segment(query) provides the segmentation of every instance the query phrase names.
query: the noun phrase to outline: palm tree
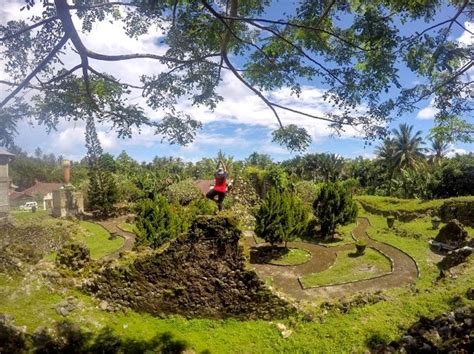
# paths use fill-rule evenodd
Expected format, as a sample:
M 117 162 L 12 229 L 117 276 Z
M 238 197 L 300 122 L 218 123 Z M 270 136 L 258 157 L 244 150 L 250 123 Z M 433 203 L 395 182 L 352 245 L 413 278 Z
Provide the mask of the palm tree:
M 431 137 L 430 139 L 431 143 L 431 147 L 430 150 L 432 154 L 430 158 L 430 162 L 434 163 L 439 164 L 446 155 L 448 151 L 449 145 L 446 141 L 441 138 L 437 137 Z
M 418 167 L 418 163 L 423 160 L 425 156 L 423 153 L 426 149 L 421 146 L 425 144 L 421 136 L 422 132 L 418 131 L 413 135 L 413 126 L 404 123 L 399 125 L 399 129 L 393 129 L 392 132 L 394 136 L 393 141 L 394 152 L 392 161 L 394 170 L 400 170 L 406 168 L 416 169 Z
M 393 170 L 393 162 L 395 151 L 395 147 L 394 140 L 391 138 L 386 138 L 383 142 L 383 144 L 378 146 L 375 148 L 375 152 L 377 156 L 377 158 L 387 170 L 390 174 Z

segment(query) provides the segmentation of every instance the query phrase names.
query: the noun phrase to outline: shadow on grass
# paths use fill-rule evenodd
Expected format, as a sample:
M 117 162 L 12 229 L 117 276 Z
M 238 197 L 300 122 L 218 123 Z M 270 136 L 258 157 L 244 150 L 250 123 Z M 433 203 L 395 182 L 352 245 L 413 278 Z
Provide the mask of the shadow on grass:
M 58 322 L 53 330 L 41 329 L 36 331 L 32 334 L 26 334 L 11 324 L 0 319 L 0 353 L 77 353 L 143 353 L 145 352 L 170 354 L 175 353 L 181 353 L 187 349 L 188 345 L 185 341 L 174 339 L 172 335 L 168 332 L 157 335 L 149 340 L 134 340 L 117 336 L 110 328 L 106 327 L 96 334 L 84 331 L 78 326 L 68 321 Z
M 277 246 L 270 246 L 264 245 L 266 246 L 252 247 L 250 250 L 250 263 L 255 264 L 265 264 L 279 259 L 288 254 L 289 250 L 288 248 Z
M 349 253 L 348 256 L 351 258 L 356 258 L 360 257 L 364 255 L 364 253 L 352 252 L 353 253 Z

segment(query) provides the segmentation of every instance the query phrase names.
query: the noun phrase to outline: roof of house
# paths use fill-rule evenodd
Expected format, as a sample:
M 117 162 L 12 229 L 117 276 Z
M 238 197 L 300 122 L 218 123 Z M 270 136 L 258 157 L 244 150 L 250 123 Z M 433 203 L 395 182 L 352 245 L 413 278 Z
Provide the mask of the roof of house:
M 211 186 L 212 185 L 214 184 L 214 180 L 197 180 L 193 183 L 197 186 L 196 187 L 200 189 L 203 194 L 206 194 L 209 190 Z
M 61 183 L 50 183 L 35 181 L 35 185 L 21 192 L 24 194 L 30 196 L 35 196 L 39 194 L 44 195 L 45 195 L 54 191 L 55 190 L 59 189 L 65 184 Z
M 0 155 L 2 155 L 14 157 L 15 155 L 9 152 L 3 148 L 0 147 Z
M 21 198 L 22 196 L 26 196 L 21 192 L 17 192 L 12 190 L 10 192 L 9 190 L 8 196 L 9 194 L 9 199 L 11 200 L 15 200 Z

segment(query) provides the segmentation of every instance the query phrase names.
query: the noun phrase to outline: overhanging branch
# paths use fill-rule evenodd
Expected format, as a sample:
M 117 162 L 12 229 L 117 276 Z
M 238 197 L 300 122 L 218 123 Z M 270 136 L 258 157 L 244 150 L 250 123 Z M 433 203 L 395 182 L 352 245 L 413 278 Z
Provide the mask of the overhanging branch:
M 41 71 L 63 46 L 67 43 L 68 39 L 67 35 L 65 35 L 52 50 L 40 63 L 13 91 L 0 103 L 0 108 L 2 108 L 16 95 L 24 88 L 28 85 L 31 80 Z

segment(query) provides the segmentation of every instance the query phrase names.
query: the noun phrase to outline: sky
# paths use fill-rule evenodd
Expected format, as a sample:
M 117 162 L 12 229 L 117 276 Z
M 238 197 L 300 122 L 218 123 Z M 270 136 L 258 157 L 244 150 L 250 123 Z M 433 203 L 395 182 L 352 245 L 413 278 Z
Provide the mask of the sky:
M 225 98 L 213 112 L 201 107 L 194 107 L 183 101 L 178 104 L 180 108 L 204 124 L 203 129 L 198 132 L 195 142 L 185 147 L 170 145 L 165 142 L 150 129 L 146 129 L 129 139 L 120 139 L 106 126 L 98 126 L 98 135 L 105 151 L 117 156 L 123 150 L 138 161 L 150 161 L 156 156 L 176 156 L 188 161 L 196 161 L 203 157 L 214 157 L 219 150 L 238 159 L 244 158 L 254 151 L 271 155 L 277 161 L 297 155 L 271 142 L 271 133 L 277 126 L 275 118 L 270 110 L 250 91 L 229 73 L 224 73 L 219 93 Z M 76 160 L 84 156 L 84 123 L 62 122 L 55 131 L 48 134 L 44 127 L 25 120 L 19 127 L 16 142 L 21 148 L 31 153 L 39 146 L 44 153 L 52 153 Z M 280 112 L 284 124 L 296 124 L 307 128 L 314 140 L 306 153 L 332 152 L 349 158 L 360 156 L 370 158 L 374 157 L 373 148 L 380 142 L 376 141 L 367 147 L 363 138 L 355 129 L 349 129 L 337 137 L 325 122 L 302 117 L 288 112 Z M 97 52 L 118 54 L 133 53 L 163 53 L 165 49 L 157 40 L 162 33 L 154 29 L 138 40 L 128 38 L 119 24 L 106 21 L 93 24 L 92 35 L 81 34 L 81 38 L 87 47 Z M 290 95 L 289 89 L 284 88 L 268 93 L 273 99 L 288 106 L 316 115 L 322 115 L 335 110 L 321 98 L 325 89 L 319 82 L 302 82 L 303 90 L 299 98 Z M 143 59 L 132 61 L 109 63 L 91 61 L 91 65 L 97 70 L 110 73 L 126 82 L 137 83 L 139 75 L 155 73 L 164 67 L 155 61 Z M 419 110 L 398 118 L 391 126 L 406 122 L 413 125 L 426 136 L 433 125 L 435 110 L 428 99 L 420 103 Z M 4 0 L 0 13 L 0 24 L 12 19 L 24 18 L 32 12 L 18 11 L 23 5 L 23 0 Z M 273 2 L 266 15 L 271 18 L 280 18 L 282 13 L 292 11 L 293 2 L 281 0 Z M 473 37 L 458 26 L 454 26 L 453 37 L 468 46 L 474 43 Z M 474 152 L 474 144 L 458 144 L 451 146 L 451 154 Z M 77 56 L 70 53 L 61 58 L 68 68 L 78 64 Z M 434 22 L 439 22 L 452 16 L 453 10 L 447 7 Z M 400 73 L 407 84 L 415 84 L 413 76 L 405 69 Z M 132 103 L 140 103 L 145 107 L 144 100 L 138 91 L 129 98 Z M 474 31 L 474 23 L 469 21 L 467 15 L 462 15 L 461 21 L 469 30 Z M 419 32 L 429 26 L 425 23 L 416 23 L 412 29 Z M 7 94 L 7 87 L 0 85 L 0 98 Z M 158 119 L 160 113 L 146 109 L 149 115 Z M 0 80 L 6 77 L 0 65 Z M 41 6 L 36 5 L 32 11 L 41 11 Z

